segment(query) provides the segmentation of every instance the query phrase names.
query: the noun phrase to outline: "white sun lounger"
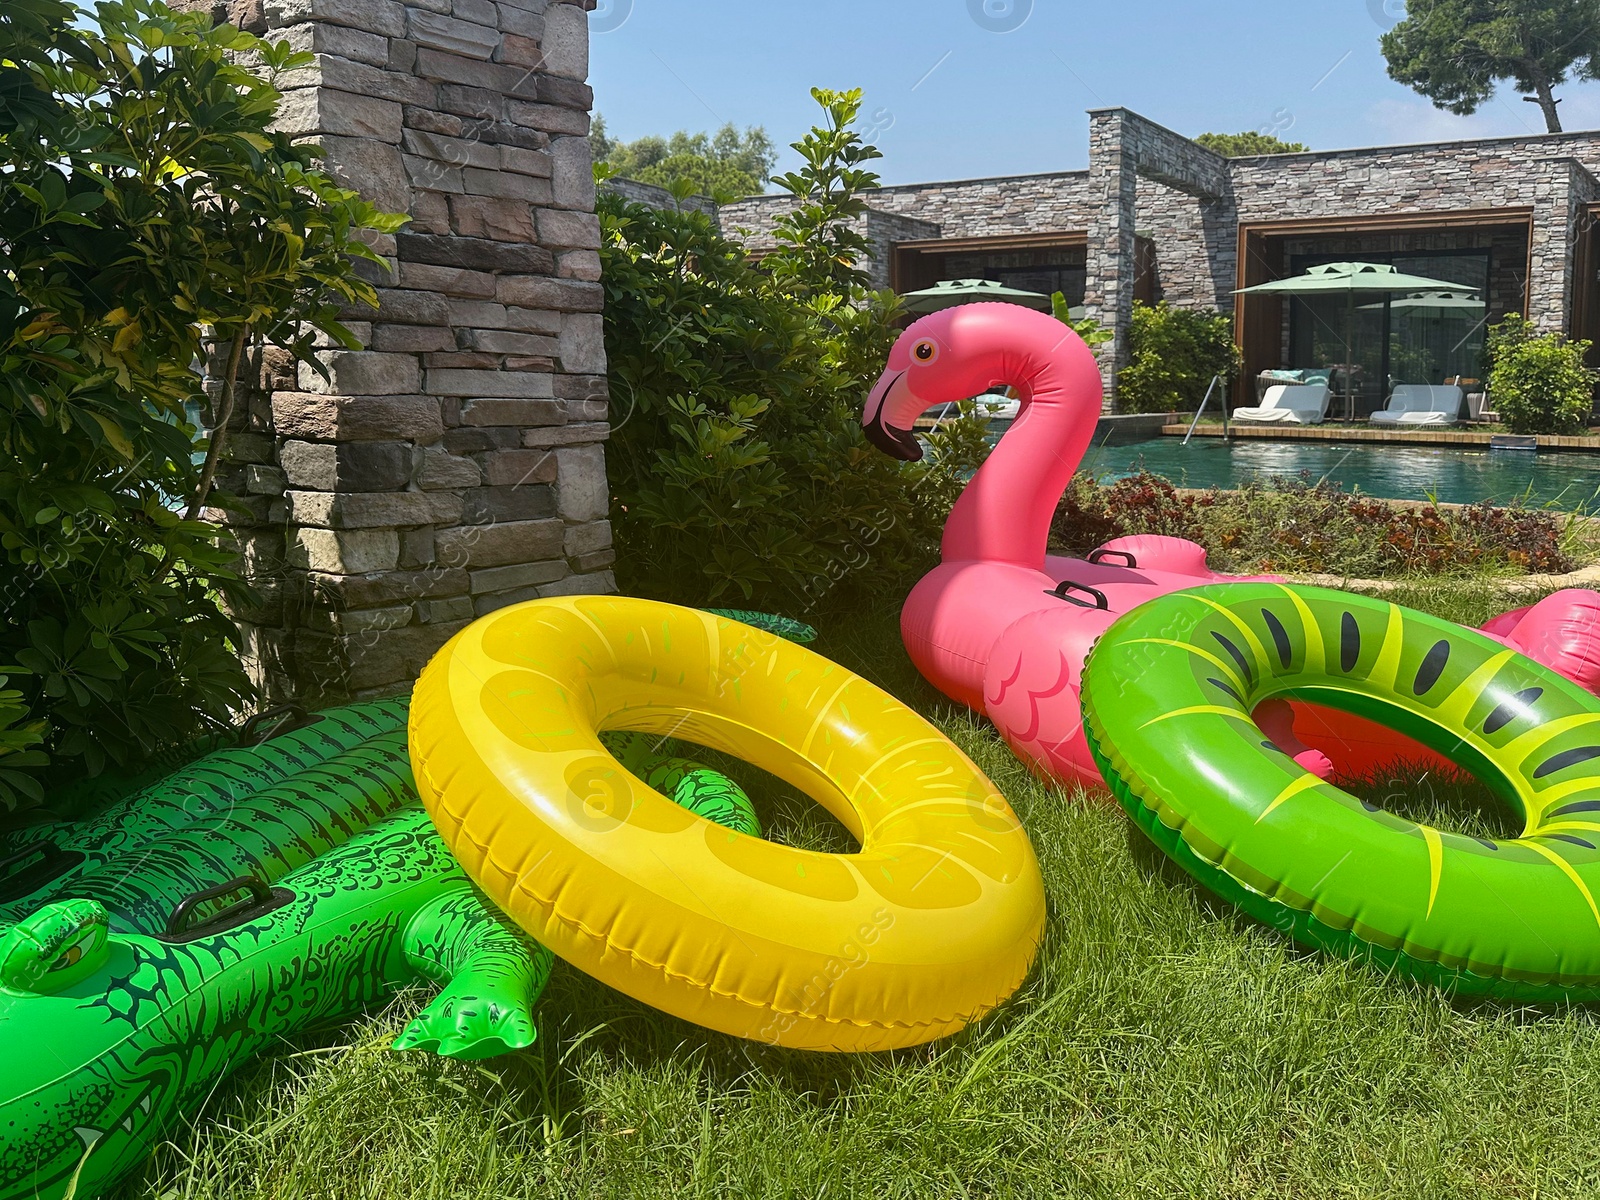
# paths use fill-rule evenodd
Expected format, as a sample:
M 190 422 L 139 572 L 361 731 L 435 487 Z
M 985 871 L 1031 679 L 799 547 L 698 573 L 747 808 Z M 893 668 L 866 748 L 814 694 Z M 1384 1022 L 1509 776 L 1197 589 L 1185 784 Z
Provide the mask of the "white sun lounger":
M 1452 385 L 1434 386 L 1424 385 L 1401 384 L 1396 385 L 1385 409 L 1373 413 L 1369 418 L 1371 424 L 1399 427 L 1438 426 L 1455 424 L 1460 418 L 1463 395 L 1462 388 Z
M 1320 385 L 1278 385 L 1267 388 L 1260 406 L 1235 408 L 1230 415 L 1230 419 L 1237 422 L 1271 424 L 1321 424 L 1325 417 L 1329 399 L 1329 387 Z

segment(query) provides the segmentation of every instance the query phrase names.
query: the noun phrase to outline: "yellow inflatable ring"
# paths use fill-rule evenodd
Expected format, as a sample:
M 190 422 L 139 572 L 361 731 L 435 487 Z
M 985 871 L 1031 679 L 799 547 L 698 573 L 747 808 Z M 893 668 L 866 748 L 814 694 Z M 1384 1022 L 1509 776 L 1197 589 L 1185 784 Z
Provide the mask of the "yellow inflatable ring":
M 583 971 L 654 1007 L 729 1034 L 805 1049 L 867 1051 L 917 1044 L 952 1033 L 1009 997 L 1029 970 L 1045 922 L 1043 888 L 1030 842 L 1002 795 L 948 739 L 892 696 L 821 656 L 740 623 L 672 605 L 614 597 L 572 597 L 527 602 L 480 619 L 453 637 L 422 673 L 411 704 L 410 745 L 416 781 L 427 810 L 466 871 L 522 928 Z M 736 833 L 678 807 L 622 768 L 596 736 L 614 728 L 669 735 L 732 753 L 790 782 L 828 808 L 860 841 L 859 853 L 831 856 Z

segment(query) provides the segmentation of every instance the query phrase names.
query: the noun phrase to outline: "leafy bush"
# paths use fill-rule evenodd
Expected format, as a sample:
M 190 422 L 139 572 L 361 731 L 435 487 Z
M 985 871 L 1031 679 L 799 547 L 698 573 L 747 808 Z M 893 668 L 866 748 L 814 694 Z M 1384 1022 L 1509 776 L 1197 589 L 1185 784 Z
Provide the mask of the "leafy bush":
M 973 412 L 933 439 L 928 462 L 900 465 L 867 445 L 859 426 L 860 406 L 894 339 L 892 296 L 869 293 L 858 262 L 866 247 L 850 223 L 861 207 L 856 191 L 877 181 L 861 164 L 878 155 L 852 130 L 860 93 L 816 90 L 828 122 L 797 144 L 805 165 L 779 182 L 802 201 L 778 230 L 784 246 L 756 265 L 700 212 L 660 212 L 601 193 L 606 336 L 615 427 L 609 448 L 620 586 L 631 593 L 695 604 L 733 597 L 789 612 L 802 612 L 844 579 L 881 579 L 924 568 L 936 557 L 940 529 L 963 476 L 984 449 Z
M 0 35 L 0 374 L 0 562 L 0 660 L 25 668 L 13 687 L 28 716 L 5 727 L 37 729 L 40 749 L 8 765 L 51 769 L 51 780 L 128 764 L 229 720 L 251 693 L 233 648 L 238 634 L 218 600 L 243 597 L 218 527 L 196 519 L 207 499 L 221 437 L 197 466 L 197 432 L 185 419 L 186 406 L 206 402 L 197 370 L 207 329 L 225 345 L 229 382 L 218 395 L 215 425 L 225 428 L 244 349 L 274 345 L 307 359 L 318 331 L 349 343 L 333 316 L 341 304 L 375 295 L 353 275 L 351 255 L 372 255 L 350 239 L 363 227 L 395 227 L 311 169 L 315 151 L 269 131 L 280 93 L 241 62 L 254 57 L 269 73 L 304 66 L 309 57 L 146 0 L 101 3 L 93 19 L 67 0 L 8 0 Z M 13 782 L 0 808 L 30 793 Z
M 1214 375 L 1221 375 L 1225 384 L 1240 367 L 1239 351 L 1232 338 L 1232 316 L 1218 312 L 1175 308 L 1165 302 L 1152 306 L 1138 302 L 1134 303 L 1130 336 L 1130 360 L 1117 376 L 1117 403 L 1119 410 L 1129 412 L 1189 411 L 1198 407 Z
M 32 717 L 22 691 L 8 686 L 9 677 L 0 673 L 0 809 L 11 810 L 42 799 L 44 793 L 32 771 L 48 764 L 48 755 L 37 749 L 45 735 L 45 722 Z
M 1488 386 L 1495 414 L 1514 433 L 1581 433 L 1587 427 L 1594 403 L 1595 388 L 1600 373 L 1584 365 L 1592 343 L 1588 341 L 1572 341 L 1559 333 L 1540 334 L 1521 314 L 1510 314 L 1503 322 L 1490 328 L 1488 347 L 1491 362 Z
M 1082 554 L 1113 538 L 1137 534 L 1161 534 L 1187 538 L 1205 546 L 1211 566 L 1225 572 L 1331 573 L 1356 578 L 1459 576 L 1498 572 L 1561 573 L 1575 569 L 1561 521 L 1553 512 L 1482 504 L 1448 510 L 1435 504 L 1403 505 L 1348 492 L 1306 476 L 1250 482 L 1236 491 L 1178 492 L 1166 478 L 1142 472 L 1106 484 L 1082 473 L 1074 477 L 1052 523 L 1052 541 L 1070 553 Z
M 1051 294 L 1052 314 L 1060 321 L 1072 329 L 1091 350 L 1112 340 L 1115 335 L 1091 317 L 1075 318 L 1071 315 L 1071 308 L 1063 292 L 1057 291 Z

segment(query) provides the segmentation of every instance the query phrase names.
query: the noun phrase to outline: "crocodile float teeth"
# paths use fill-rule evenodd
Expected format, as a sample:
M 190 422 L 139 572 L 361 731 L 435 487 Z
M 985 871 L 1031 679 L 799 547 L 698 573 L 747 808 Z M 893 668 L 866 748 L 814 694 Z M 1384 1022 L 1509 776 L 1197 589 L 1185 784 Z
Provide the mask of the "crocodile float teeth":
M 140 1099 L 139 1104 L 142 1111 L 148 1114 L 151 1108 L 151 1093 L 147 1092 Z
M 86 1149 L 92 1149 L 104 1135 L 104 1131 L 88 1127 L 78 1126 L 74 1131 L 84 1143 Z

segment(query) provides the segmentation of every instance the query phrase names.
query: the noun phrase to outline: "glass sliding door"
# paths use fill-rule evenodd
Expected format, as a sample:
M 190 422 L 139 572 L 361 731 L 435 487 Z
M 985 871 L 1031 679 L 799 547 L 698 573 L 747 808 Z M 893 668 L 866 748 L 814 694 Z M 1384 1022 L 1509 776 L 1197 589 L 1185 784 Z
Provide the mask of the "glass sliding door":
M 1329 416 L 1361 418 L 1382 405 L 1386 322 L 1383 310 L 1374 311 L 1364 306 L 1383 297 L 1357 294 L 1352 305 L 1350 297 L 1338 294 L 1288 297 L 1291 364 L 1294 368 L 1327 371 L 1332 395 Z
M 1438 384 L 1458 378 L 1478 380 L 1485 371 L 1485 347 L 1488 308 L 1481 302 L 1488 295 L 1489 251 L 1467 253 L 1395 255 L 1396 270 L 1457 283 L 1477 297 L 1476 301 L 1461 296 L 1431 304 L 1398 297 L 1392 301 L 1389 331 L 1389 383 Z

